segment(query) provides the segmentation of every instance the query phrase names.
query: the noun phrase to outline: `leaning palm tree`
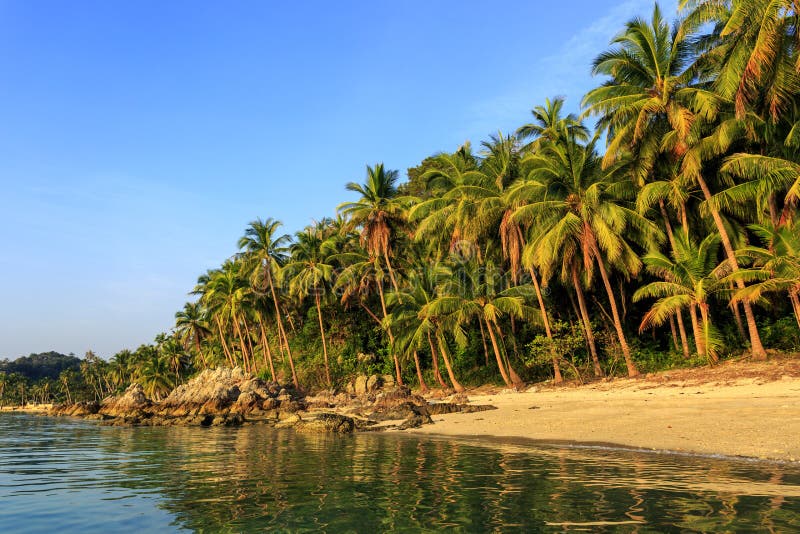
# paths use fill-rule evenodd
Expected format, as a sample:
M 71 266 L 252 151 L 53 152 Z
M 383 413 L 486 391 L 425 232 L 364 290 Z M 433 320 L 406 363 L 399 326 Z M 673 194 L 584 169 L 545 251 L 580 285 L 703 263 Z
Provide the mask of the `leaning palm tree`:
M 719 234 L 711 234 L 698 244 L 690 239 L 685 229 L 681 229 L 675 233 L 675 243 L 671 259 L 660 252 L 651 252 L 643 258 L 647 271 L 662 280 L 647 284 L 636 291 L 632 300 L 637 301 L 647 298 L 659 298 L 645 315 L 639 331 L 663 324 L 669 316 L 679 311 L 688 309 L 691 317 L 698 354 L 702 357 L 708 357 L 712 363 L 718 362 L 718 351 L 721 345 L 718 333 L 710 321 L 709 299 L 725 285 L 720 282 L 720 274 L 717 267 L 720 239 Z M 699 321 L 697 315 L 698 310 L 700 314 Z
M 321 307 L 321 301 L 327 285 L 333 280 L 333 265 L 329 262 L 321 232 L 315 229 L 309 228 L 296 235 L 296 241 L 291 248 L 291 261 L 284 267 L 284 273 L 289 281 L 289 288 L 292 293 L 303 299 L 310 295 L 314 295 L 314 301 L 317 313 L 324 357 L 324 361 L 327 385 L 331 386 L 331 380 L 328 355 L 328 351 Z
M 443 282 L 439 288 L 437 298 L 426 306 L 426 313 L 441 318 L 441 322 L 452 331 L 457 342 L 463 346 L 467 341 L 464 327 L 477 319 L 487 330 L 490 338 L 500 374 L 507 386 L 518 389 L 525 385 L 517 374 L 507 356 L 503 354 L 499 344 L 500 328 L 500 320 L 505 316 L 530 319 L 532 315 L 530 308 L 526 304 L 527 289 L 524 285 L 506 288 L 499 271 L 493 264 L 488 263 L 481 269 L 473 262 L 458 266 L 458 272 L 443 276 Z
M 252 286 L 259 289 L 269 290 L 271 295 L 275 311 L 275 318 L 280 338 L 288 356 L 294 387 L 299 388 L 293 357 L 284 325 L 278 296 L 275 288 L 276 280 L 285 261 L 290 239 L 288 235 L 276 235 L 282 223 L 271 218 L 265 220 L 257 219 L 251 223 L 245 231 L 245 235 L 238 241 L 239 248 L 245 250 L 245 258 L 252 266 Z
M 528 181 L 546 189 L 547 194 L 541 199 L 522 206 L 515 211 L 514 218 L 526 226 L 537 225 L 542 231 L 530 256 L 530 262 L 540 267 L 545 279 L 549 279 L 557 265 L 562 267 L 562 278 L 577 282 L 577 271 L 573 259 L 582 258 L 587 279 L 591 280 L 595 263 L 598 269 L 609 300 L 614 325 L 630 377 L 638 375 L 624 331 L 622 319 L 611 283 L 611 267 L 626 277 L 637 275 L 641 267 L 641 262 L 629 239 L 645 247 L 661 239 L 661 234 L 654 224 L 633 209 L 634 188 L 629 179 L 601 170 L 600 160 L 595 151 L 596 138 L 587 145 L 582 145 L 573 138 L 563 143 L 551 144 L 540 152 L 526 158 L 529 168 Z M 584 328 L 591 328 L 584 313 Z

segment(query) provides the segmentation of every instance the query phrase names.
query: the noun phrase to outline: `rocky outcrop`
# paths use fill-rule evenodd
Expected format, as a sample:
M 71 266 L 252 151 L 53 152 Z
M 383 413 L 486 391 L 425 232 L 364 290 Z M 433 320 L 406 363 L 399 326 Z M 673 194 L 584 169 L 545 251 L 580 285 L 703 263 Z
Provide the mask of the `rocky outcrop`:
M 478 411 L 492 407 L 468 405 L 465 396 L 453 400 L 464 401 L 430 403 L 424 398 L 414 394 L 406 386 L 396 386 L 392 375 L 360 375 L 347 386 L 347 393 L 323 392 L 315 396 L 305 396 L 288 386 L 265 382 L 247 375 L 239 368 L 220 368 L 204 371 L 175 389 L 161 402 L 151 402 L 140 384 L 132 384 L 121 395 L 104 399 L 102 403 L 78 403 L 54 408 L 51 414 L 77 416 L 99 420 L 104 424 L 119 426 L 154 426 L 175 425 L 198 426 L 235 426 L 258 423 L 305 432 L 345 434 L 355 431 L 380 430 L 388 428 L 412 428 L 433 422 L 430 416 L 461 411 Z
M 141 385 L 134 383 L 129 386 L 122 395 L 115 397 L 111 397 L 104 399 L 100 407 L 99 412 L 103 415 L 113 417 L 138 416 L 141 417 L 152 407 L 152 402 L 147 398 Z

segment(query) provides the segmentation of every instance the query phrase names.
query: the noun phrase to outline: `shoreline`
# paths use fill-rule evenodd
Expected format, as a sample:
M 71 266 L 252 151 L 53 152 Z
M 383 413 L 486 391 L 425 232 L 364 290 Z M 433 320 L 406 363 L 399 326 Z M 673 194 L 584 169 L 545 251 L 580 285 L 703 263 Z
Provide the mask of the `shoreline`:
M 618 379 L 577 386 L 534 387 L 519 393 L 505 390 L 488 393 L 484 391 L 468 392 L 469 404 L 490 404 L 498 409 L 475 413 L 458 413 L 434 416 L 434 424 L 406 431 L 414 434 L 475 440 L 524 440 L 533 445 L 560 445 L 591 448 L 607 447 L 645 452 L 673 453 L 746 460 L 767 460 L 797 463 L 800 459 L 800 376 L 779 373 L 769 379 L 741 376 L 716 381 L 713 375 L 696 381 L 690 373 L 679 371 L 634 379 Z

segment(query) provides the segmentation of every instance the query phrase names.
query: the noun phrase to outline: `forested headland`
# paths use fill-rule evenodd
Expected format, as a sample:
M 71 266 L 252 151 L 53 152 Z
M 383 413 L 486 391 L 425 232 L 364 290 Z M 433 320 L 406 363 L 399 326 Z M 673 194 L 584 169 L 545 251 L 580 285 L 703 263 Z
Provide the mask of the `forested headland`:
M 92 357 L 58 376 L 35 379 L 42 400 L 99 399 L 136 381 L 157 399 L 198 371 L 215 366 L 238 366 L 255 375 L 307 389 L 335 389 L 357 374 L 394 374 L 395 380 L 426 392 L 430 387 L 461 391 L 464 387 L 489 383 L 517 388 L 534 381 L 588 380 L 605 376 L 628 376 L 675 367 L 712 365 L 729 358 L 767 359 L 771 351 L 800 351 L 800 19 L 795 2 L 682 0 L 677 15 L 663 14 L 657 5 L 649 16 L 624 22 L 606 50 L 599 50 L 591 70 L 598 84 L 580 102 L 580 114 L 566 113 L 563 99 L 556 97 L 537 104 L 516 130 L 430 156 L 407 171 L 407 181 L 382 163 L 368 165 L 364 174 L 345 186 L 355 198 L 338 206 L 335 218 L 325 218 L 293 235 L 284 235 L 280 221 L 257 217 L 244 231 L 230 260 L 199 276 L 190 301 L 176 314 L 175 328 L 147 345 L 103 359 Z M 20 387 L 5 387 L 13 375 L 0 370 L 0 396 L 7 402 L 20 402 Z

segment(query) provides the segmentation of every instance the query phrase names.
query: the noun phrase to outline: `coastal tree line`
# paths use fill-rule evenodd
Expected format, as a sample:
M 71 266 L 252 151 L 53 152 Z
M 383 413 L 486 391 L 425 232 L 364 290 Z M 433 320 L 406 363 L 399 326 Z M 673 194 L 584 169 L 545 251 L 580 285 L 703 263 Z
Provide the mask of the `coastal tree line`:
M 335 388 L 357 373 L 393 374 L 396 382 L 461 391 L 466 384 L 498 383 L 517 388 L 527 381 L 577 379 L 638 373 L 674 366 L 715 363 L 731 356 L 765 360 L 769 349 L 789 351 L 800 349 L 800 231 L 797 210 L 800 187 L 800 62 L 797 4 L 786 0 L 683 0 L 673 22 L 656 5 L 649 17 L 630 19 L 591 65 L 599 85 L 582 98 L 580 115 L 566 113 L 564 99 L 551 98 L 533 108 L 531 120 L 510 134 L 498 133 L 474 147 L 468 142 L 453 152 L 434 154 L 407 171 L 407 182 L 381 163 L 367 166 L 365 177 L 345 186 L 356 198 L 337 207 L 336 217 L 323 219 L 292 236 L 282 233 L 280 221 L 256 218 L 243 232 L 236 255 L 198 278 L 193 300 L 176 314 L 175 331 L 133 352 L 124 351 L 96 367 L 108 366 L 97 390 L 139 381 L 157 398 L 196 371 L 220 365 L 240 366 L 267 379 L 293 382 L 296 387 Z

